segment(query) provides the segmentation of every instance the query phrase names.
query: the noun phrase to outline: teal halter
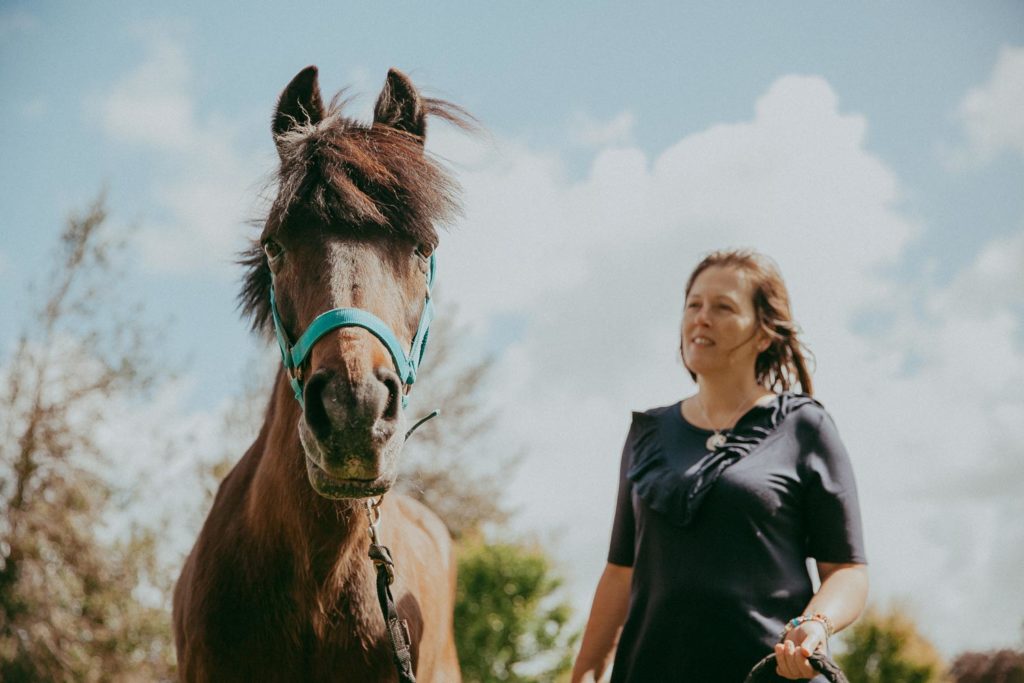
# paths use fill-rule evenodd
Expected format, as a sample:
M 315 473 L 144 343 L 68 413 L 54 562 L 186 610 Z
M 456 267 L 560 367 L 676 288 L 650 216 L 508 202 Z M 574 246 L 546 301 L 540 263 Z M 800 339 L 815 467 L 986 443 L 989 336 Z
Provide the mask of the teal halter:
M 323 313 L 316 317 L 295 343 L 291 345 L 277 309 L 273 283 L 270 290 L 271 311 L 277 340 L 281 351 L 283 364 L 289 376 L 292 388 L 299 403 L 304 407 L 301 367 L 315 344 L 322 336 L 335 329 L 345 327 L 359 327 L 367 330 L 383 343 L 390 353 L 399 377 L 406 389 L 414 383 L 418 368 L 425 351 L 433 309 L 430 295 L 436 267 L 435 255 L 431 253 L 427 278 L 427 291 L 417 330 L 407 355 L 396 336 L 385 322 L 370 312 L 357 308 L 337 308 Z M 402 393 L 402 408 L 407 407 L 408 394 Z

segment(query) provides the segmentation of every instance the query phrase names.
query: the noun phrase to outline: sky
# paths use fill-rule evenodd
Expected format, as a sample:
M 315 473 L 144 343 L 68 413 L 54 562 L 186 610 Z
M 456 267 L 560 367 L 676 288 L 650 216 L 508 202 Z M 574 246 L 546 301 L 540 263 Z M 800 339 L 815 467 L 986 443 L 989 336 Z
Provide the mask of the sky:
M 450 2 L 311 3 L 285 11 L 279 3 L 247 2 L 243 10 L 205 1 L 169 5 L 4 1 L 0 6 L 0 149 L 0 286 L 0 359 L 6 359 L 31 310 L 28 286 L 42 277 L 64 219 L 105 190 L 114 227 L 133 230 L 127 289 L 147 302 L 142 321 L 160 330 L 168 363 L 180 370 L 149 405 L 119 406 L 116 422 L 155 425 L 188 445 L 155 454 L 127 430 L 110 427 L 109 438 L 128 469 L 161 463 L 173 474 L 201 459 L 219 417 L 240 399 L 240 380 L 267 351 L 237 314 L 238 253 L 256 233 L 249 223 L 263 212 L 276 159 L 269 123 L 276 97 L 297 71 L 316 63 L 324 93 L 349 88 L 352 114 L 366 118 L 390 66 L 405 70 L 424 93 L 457 102 L 481 120 L 487 134 L 471 137 L 436 123 L 428 131 L 427 148 L 448 164 L 463 187 L 464 216 L 446 234 L 438 251 L 439 311 L 463 324 L 466 357 L 492 355 L 493 443 L 519 443 L 525 456 L 506 492 L 518 532 L 536 535 L 557 549 L 579 619 L 584 617 L 607 550 L 621 446 L 631 411 L 671 403 L 695 390 L 676 356 L 683 284 L 701 255 L 717 247 L 747 246 L 776 259 L 790 287 L 795 315 L 816 358 L 815 393 L 833 414 L 853 459 L 865 523 L 874 602 L 901 601 L 943 653 L 1018 644 L 1024 636 L 1024 276 L 1024 5 L 1019 2 L 709 3 L 496 3 Z

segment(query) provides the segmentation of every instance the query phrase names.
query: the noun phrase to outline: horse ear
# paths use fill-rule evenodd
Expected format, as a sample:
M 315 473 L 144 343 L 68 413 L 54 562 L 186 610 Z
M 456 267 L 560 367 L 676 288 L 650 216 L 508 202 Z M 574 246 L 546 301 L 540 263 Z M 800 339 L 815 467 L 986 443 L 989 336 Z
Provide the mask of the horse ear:
M 416 135 L 422 139 L 426 131 L 426 118 L 423 103 L 418 91 L 407 76 L 393 67 L 388 73 L 384 87 L 379 96 L 374 109 L 374 123 L 384 125 Z
M 316 124 L 324 118 L 325 113 L 317 78 L 318 72 L 317 67 L 311 65 L 299 72 L 283 91 L 279 99 L 273 122 L 272 129 L 275 139 L 300 124 Z

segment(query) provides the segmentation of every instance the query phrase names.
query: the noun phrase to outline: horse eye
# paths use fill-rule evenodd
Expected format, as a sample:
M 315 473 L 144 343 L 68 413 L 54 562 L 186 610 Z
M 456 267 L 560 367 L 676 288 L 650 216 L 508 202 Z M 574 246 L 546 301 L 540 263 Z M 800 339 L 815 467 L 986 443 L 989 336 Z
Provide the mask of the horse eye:
M 428 259 L 431 255 L 433 251 L 433 245 L 422 243 L 416 246 L 416 255 L 423 259 Z
M 279 243 L 271 239 L 267 239 L 263 244 L 263 248 L 268 260 L 272 262 L 277 260 L 282 255 L 284 250 Z

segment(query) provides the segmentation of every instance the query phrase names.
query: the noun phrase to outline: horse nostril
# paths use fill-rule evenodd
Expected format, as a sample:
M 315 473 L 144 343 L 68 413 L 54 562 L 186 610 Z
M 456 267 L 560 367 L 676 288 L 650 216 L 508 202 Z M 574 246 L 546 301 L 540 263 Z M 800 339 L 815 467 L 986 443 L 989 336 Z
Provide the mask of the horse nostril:
M 401 383 L 397 375 L 393 371 L 386 369 L 378 369 L 376 373 L 378 378 L 386 386 L 388 394 L 386 404 L 380 419 L 388 421 L 397 421 L 399 413 L 399 406 L 401 397 L 402 387 Z
M 332 375 L 324 370 L 318 370 L 309 379 L 306 384 L 304 396 L 305 410 L 305 420 L 307 424 L 317 437 L 322 439 L 328 437 L 331 431 L 331 420 L 324 405 L 324 390 L 328 385 Z

